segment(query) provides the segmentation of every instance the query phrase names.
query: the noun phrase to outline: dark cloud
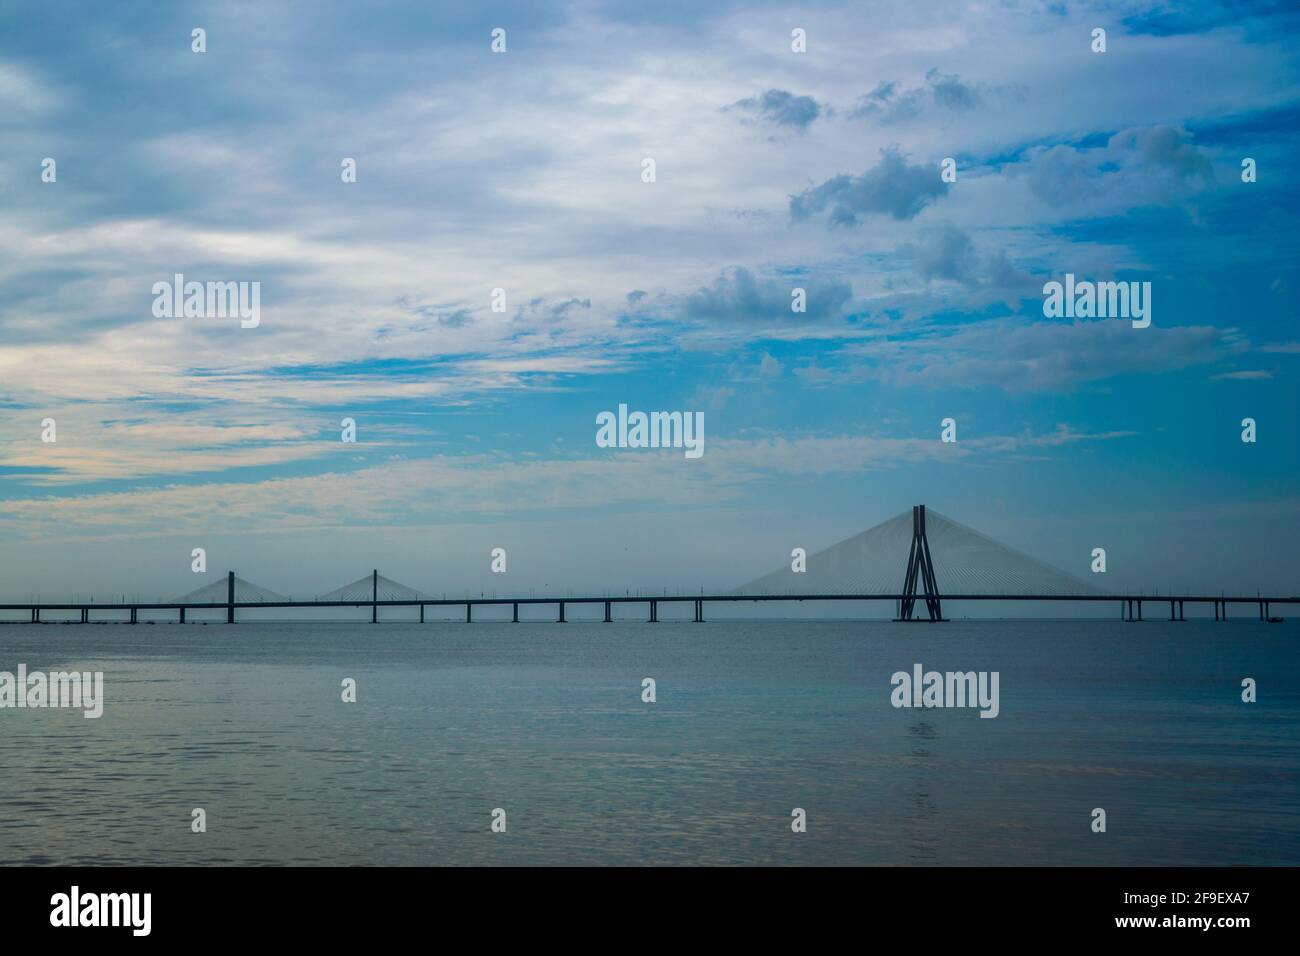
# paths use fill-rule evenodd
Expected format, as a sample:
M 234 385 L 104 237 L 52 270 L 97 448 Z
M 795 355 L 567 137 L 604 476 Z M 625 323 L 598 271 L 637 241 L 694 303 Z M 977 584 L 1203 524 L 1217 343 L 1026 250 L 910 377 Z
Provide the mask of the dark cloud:
M 589 298 L 583 299 L 571 298 L 551 306 L 548 311 L 549 315 L 556 317 L 562 317 L 574 308 L 591 309 L 591 301 Z
M 1188 135 L 1180 129 L 1164 125 L 1142 128 L 1127 129 L 1111 138 L 1109 146 L 1112 151 L 1128 149 L 1136 151 L 1144 162 L 1167 169 L 1180 178 L 1213 178 L 1212 166 L 1204 154 L 1188 141 Z
M 967 284 L 974 284 L 979 261 L 969 234 L 954 226 L 946 224 L 923 232 L 920 243 L 915 247 L 915 264 L 918 272 L 925 280 L 940 279 L 954 280 Z
M 923 230 L 917 242 L 900 247 L 897 254 L 912 261 L 913 268 L 924 281 L 941 280 L 956 281 L 970 288 L 981 287 L 995 289 L 1007 289 L 1029 285 L 1033 280 L 1028 274 L 1018 270 L 1001 250 L 994 253 L 981 253 L 975 246 L 968 233 L 954 225 L 945 223 Z
M 868 102 L 885 103 L 892 99 L 897 89 L 898 85 L 896 81 L 882 81 L 872 92 L 862 98 Z
M 963 83 L 956 74 L 941 74 L 932 69 L 927 75 L 927 83 L 936 105 L 944 109 L 956 112 L 967 111 L 974 108 L 979 100 L 979 94 L 973 86 Z
M 785 90 L 770 89 L 758 97 L 753 97 L 737 101 L 732 107 L 756 114 L 764 120 L 774 125 L 805 129 L 822 113 L 822 107 L 810 96 L 797 96 Z
M 444 304 L 414 304 L 406 295 L 397 299 L 397 304 L 421 321 L 409 326 L 407 330 L 421 330 L 428 327 L 423 323 L 432 322 L 445 328 L 461 328 L 474 324 L 473 309 Z M 378 329 L 379 338 L 387 338 L 395 329 L 391 326 Z
M 865 215 L 888 215 L 896 220 L 912 219 L 928 205 L 948 192 L 948 184 L 941 180 L 937 166 L 910 165 L 897 149 L 882 150 L 881 163 L 858 177 L 842 174 L 792 197 L 790 203 L 790 215 L 796 222 L 828 211 L 831 225 L 856 226 Z
M 592 304 L 591 299 L 573 297 L 558 301 L 549 300 L 543 297 L 534 297 L 524 304 L 517 307 L 512 322 L 534 321 L 544 323 L 548 323 L 563 319 L 575 309 L 590 309 Z
M 823 280 L 795 277 L 776 280 L 755 277 L 748 269 L 736 268 L 721 274 L 710 286 L 702 287 L 686 299 L 683 311 L 687 318 L 743 322 L 774 321 L 817 322 L 837 317 L 853 295 L 849 282 L 836 279 Z M 791 312 L 792 292 L 797 287 L 806 291 L 806 311 L 802 313 Z
M 962 81 L 958 75 L 941 73 L 933 68 L 926 73 L 924 85 L 917 87 L 900 89 L 896 81 L 881 82 L 872 92 L 860 98 L 850 115 L 857 118 L 873 119 L 883 122 L 900 122 L 916 118 L 928 112 L 962 113 L 974 109 L 981 101 L 981 92 L 976 86 Z
M 437 317 L 438 324 L 445 327 L 456 328 L 461 328 L 473 323 L 473 318 L 471 310 L 467 309 L 460 309 L 450 313 Z

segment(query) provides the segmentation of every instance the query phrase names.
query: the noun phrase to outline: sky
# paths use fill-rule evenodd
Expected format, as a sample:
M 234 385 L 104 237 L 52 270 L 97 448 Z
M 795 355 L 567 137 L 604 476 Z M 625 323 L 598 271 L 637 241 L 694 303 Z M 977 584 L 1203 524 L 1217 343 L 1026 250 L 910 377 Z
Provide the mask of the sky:
M 1300 12 L 1285 2 L 576 3 L 222 3 L 8 5 L 0 10 L 0 601 L 120 592 L 160 599 L 189 591 L 227 570 L 294 597 L 326 592 L 373 569 L 433 594 L 729 589 L 922 503 L 1073 574 L 1089 576 L 1093 548 L 1106 548 L 1108 588 L 1299 593 L 1300 531 L 1295 153 L 1300 147 Z M 1067 274 L 1094 281 L 1150 282 L 1152 321 L 1045 317 L 1043 285 Z M 598 447 L 596 416 L 619 408 L 703 413 L 705 451 Z M 260 319 L 155 316 L 153 285 L 180 273 L 190 280 L 260 283 Z M 507 549 L 507 573 L 489 571 L 495 547 Z M 191 572 L 196 547 L 207 551 L 208 574 Z M 1256 442 L 1242 442 L 1242 419 L 1256 420 Z M 356 442 L 341 441 L 343 418 L 356 421 Z M 792 312 L 792 289 L 804 289 L 807 311 Z

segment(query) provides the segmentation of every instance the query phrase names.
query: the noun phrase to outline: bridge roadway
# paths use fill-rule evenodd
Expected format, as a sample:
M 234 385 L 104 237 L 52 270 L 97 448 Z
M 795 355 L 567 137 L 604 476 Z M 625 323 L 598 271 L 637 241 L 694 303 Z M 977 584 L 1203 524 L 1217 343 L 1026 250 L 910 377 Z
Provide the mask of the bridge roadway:
M 378 622 L 378 608 L 418 606 L 422 623 L 426 607 L 464 606 L 467 622 L 473 622 L 473 607 L 512 606 L 512 621 L 517 623 L 520 605 L 558 605 L 558 622 L 565 622 L 567 605 L 604 605 L 604 622 L 611 622 L 613 604 L 644 604 L 649 606 L 649 622 L 658 622 L 658 605 L 693 603 L 694 621 L 702 623 L 704 603 L 818 602 L 901 602 L 905 594 L 876 595 L 845 594 L 691 595 L 666 595 L 654 596 L 468 598 L 312 601 L 146 602 L 91 603 L 71 602 L 0 604 L 0 611 L 29 611 L 32 623 L 39 623 L 42 611 L 79 611 L 82 623 L 90 623 L 90 612 L 130 612 L 130 623 L 137 623 L 139 611 L 177 610 L 182 624 L 189 610 L 226 610 L 228 622 L 235 623 L 235 610 L 248 609 L 345 607 L 372 608 L 372 622 Z M 1184 604 L 1214 604 L 1215 620 L 1228 619 L 1227 605 L 1258 605 L 1259 620 L 1268 620 L 1272 604 L 1300 604 L 1300 597 L 1290 597 L 1123 594 L 1104 595 L 942 594 L 942 602 L 992 601 L 1075 603 L 1119 602 L 1123 620 L 1143 621 L 1143 604 L 1170 605 L 1170 620 L 1185 620 Z

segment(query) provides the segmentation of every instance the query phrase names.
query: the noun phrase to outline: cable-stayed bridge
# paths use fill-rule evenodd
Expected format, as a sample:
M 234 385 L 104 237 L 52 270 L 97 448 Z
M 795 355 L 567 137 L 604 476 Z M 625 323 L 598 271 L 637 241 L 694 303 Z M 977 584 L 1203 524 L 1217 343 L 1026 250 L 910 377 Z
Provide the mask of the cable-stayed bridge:
M 805 567 L 785 566 L 726 593 L 640 596 L 436 598 L 379 574 L 377 570 L 311 600 L 295 600 L 242 579 L 233 572 L 172 601 L 142 601 L 0 604 L 0 611 L 29 611 L 31 622 L 41 622 L 41 612 L 80 612 L 81 623 L 89 623 L 92 613 L 129 612 L 129 623 L 138 623 L 140 611 L 177 611 L 182 624 L 188 611 L 224 611 L 227 623 L 235 623 L 237 609 L 370 607 L 372 622 L 379 622 L 379 608 L 416 607 L 423 623 L 427 607 L 464 606 L 466 622 L 472 622 L 475 606 L 511 606 L 513 622 L 518 622 L 520 605 L 557 605 L 559 622 L 565 622 L 567 605 L 603 605 L 605 622 L 611 622 L 614 605 L 647 605 L 650 622 L 659 622 L 659 605 L 691 603 L 695 623 L 704 621 L 704 604 L 780 602 L 892 602 L 896 621 L 942 622 L 944 602 L 1005 602 L 1118 603 L 1123 620 L 1143 621 L 1144 604 L 1169 605 L 1169 621 L 1185 620 L 1185 604 L 1213 604 L 1215 620 L 1227 620 L 1229 605 L 1257 605 L 1259 620 L 1279 620 L 1271 616 L 1272 604 L 1300 604 L 1298 596 L 1169 594 L 1163 596 L 1109 592 L 1007 546 L 922 505 L 807 557 Z

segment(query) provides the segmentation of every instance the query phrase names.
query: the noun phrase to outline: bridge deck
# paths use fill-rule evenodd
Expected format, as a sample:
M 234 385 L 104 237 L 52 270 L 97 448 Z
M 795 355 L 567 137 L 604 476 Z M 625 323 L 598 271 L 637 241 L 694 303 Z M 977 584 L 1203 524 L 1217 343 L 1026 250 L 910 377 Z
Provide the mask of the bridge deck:
M 721 594 L 665 595 L 579 596 L 435 598 L 380 600 L 216 602 L 138 601 L 104 603 L 70 602 L 24 602 L 0 604 L 0 610 L 204 610 L 274 608 L 491 606 L 581 604 L 629 604 L 703 602 L 711 603 L 728 602 L 732 603 L 833 601 L 852 602 L 899 601 L 907 597 L 903 594 L 866 595 L 856 594 L 782 594 L 748 595 Z M 999 601 L 1073 603 L 1137 602 L 1150 603 L 1291 604 L 1300 603 L 1300 596 L 1271 596 L 1118 593 L 1103 595 L 942 594 L 944 602 Z

